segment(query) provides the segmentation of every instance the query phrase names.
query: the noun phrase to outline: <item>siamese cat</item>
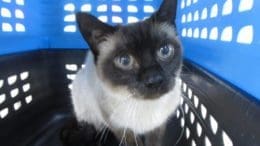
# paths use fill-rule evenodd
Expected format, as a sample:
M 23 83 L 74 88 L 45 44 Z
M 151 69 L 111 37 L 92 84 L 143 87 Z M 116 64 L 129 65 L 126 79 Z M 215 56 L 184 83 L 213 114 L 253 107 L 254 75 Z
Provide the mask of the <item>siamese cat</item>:
M 90 51 L 85 62 L 86 66 L 77 73 L 76 78 L 73 83 L 73 88 L 71 92 L 74 112 L 78 122 L 85 123 L 94 126 L 95 130 L 100 131 L 107 128 L 114 133 L 121 145 L 137 145 L 158 146 L 162 145 L 161 139 L 163 135 L 164 127 L 169 117 L 173 115 L 179 104 L 181 94 L 180 85 L 180 75 L 182 63 L 182 48 L 176 33 L 175 19 L 176 15 L 177 0 L 164 0 L 159 9 L 149 18 L 143 21 L 123 26 L 119 25 L 113 26 L 103 23 L 95 17 L 86 13 L 77 13 L 76 18 L 81 34 L 90 47 Z M 143 135 L 141 139 L 139 135 Z

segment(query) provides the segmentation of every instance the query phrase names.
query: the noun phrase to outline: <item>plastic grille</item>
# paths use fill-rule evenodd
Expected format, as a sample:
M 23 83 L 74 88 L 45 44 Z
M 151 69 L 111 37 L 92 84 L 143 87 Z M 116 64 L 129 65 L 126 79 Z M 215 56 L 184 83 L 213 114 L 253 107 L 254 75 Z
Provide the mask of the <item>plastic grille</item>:
M 17 74 L 10 75 L 5 77 L 0 77 L 0 119 L 3 119 L 7 117 L 10 113 L 18 111 L 24 106 L 29 104 L 33 101 L 33 97 L 30 92 L 31 86 L 30 82 L 29 84 L 30 77 L 30 73 L 28 71 L 24 71 Z
M 66 1 L 66 3 L 64 3 L 64 21 L 65 25 L 64 28 L 64 32 L 73 33 L 77 31 L 77 28 L 75 24 L 75 12 L 81 11 L 84 12 L 90 13 L 94 15 L 100 19 L 101 21 L 112 24 L 126 24 L 140 21 L 150 16 L 158 7 L 160 3 L 159 2 L 161 1 L 149 0 L 144 0 L 140 1 L 134 0 L 129 0 L 125 1 L 121 0 L 98 0 L 94 2 L 92 1 L 87 0 L 87 1 L 78 2 L 72 1 Z
M 24 9 L 25 1 L 23 0 L 1 0 L 0 3 L 0 23 L 1 27 L 0 28 L 0 32 L 6 33 L 15 32 L 23 33 L 26 32 L 26 27 L 24 23 L 24 20 L 26 17 L 24 13 Z
M 182 82 L 182 88 L 183 96 L 182 96 L 180 108 L 176 111 L 176 116 L 180 121 L 180 127 L 182 127 L 184 131 L 183 136 L 182 135 L 183 140 L 191 146 L 211 146 L 215 145 L 222 146 L 233 146 L 233 144 L 232 140 L 226 131 L 222 127 L 214 117 L 215 116 L 208 112 L 206 105 L 202 103 L 203 102 L 199 100 L 199 98 L 188 85 L 184 82 Z

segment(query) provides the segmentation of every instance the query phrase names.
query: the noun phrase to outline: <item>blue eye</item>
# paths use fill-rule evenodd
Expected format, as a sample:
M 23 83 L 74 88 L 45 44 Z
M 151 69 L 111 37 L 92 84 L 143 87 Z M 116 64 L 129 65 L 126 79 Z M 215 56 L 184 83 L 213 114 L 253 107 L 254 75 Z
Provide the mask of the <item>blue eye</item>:
M 174 55 L 174 50 L 173 46 L 169 45 L 167 45 L 162 47 L 157 51 L 157 55 L 159 58 L 160 59 L 164 61 L 166 60 L 173 55 Z
M 127 55 L 123 55 L 125 56 L 120 56 L 119 61 L 119 63 L 125 66 L 128 66 L 130 63 L 130 57 Z
M 133 57 L 129 55 L 125 54 L 127 55 L 121 55 L 115 58 L 115 62 L 114 60 L 116 66 L 123 69 L 127 70 L 132 69 L 133 65 Z

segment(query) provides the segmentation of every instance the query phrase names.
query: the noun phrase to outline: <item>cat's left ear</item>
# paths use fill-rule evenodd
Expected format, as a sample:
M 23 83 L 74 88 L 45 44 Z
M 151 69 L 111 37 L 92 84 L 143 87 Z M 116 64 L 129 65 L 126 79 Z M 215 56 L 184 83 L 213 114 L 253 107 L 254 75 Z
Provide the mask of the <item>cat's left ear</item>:
M 163 0 L 163 1 L 158 11 L 157 11 L 147 20 L 149 21 L 162 23 L 166 23 L 173 24 L 175 26 L 176 26 L 175 23 L 177 7 L 177 0 Z

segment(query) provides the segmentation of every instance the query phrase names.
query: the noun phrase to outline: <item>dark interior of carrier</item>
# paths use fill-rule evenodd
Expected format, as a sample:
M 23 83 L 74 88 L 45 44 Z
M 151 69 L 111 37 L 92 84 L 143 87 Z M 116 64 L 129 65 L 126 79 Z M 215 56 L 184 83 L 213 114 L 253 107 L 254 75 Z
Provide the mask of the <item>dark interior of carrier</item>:
M 70 93 L 71 83 L 76 73 L 83 65 L 88 48 L 79 34 L 73 16 L 75 12 L 80 10 L 92 13 L 111 24 L 118 23 L 128 23 L 148 17 L 153 11 L 157 9 L 161 1 L 145 0 L 140 1 L 132 0 L 99 0 L 95 1 L 89 0 L 67 0 L 56 2 L 49 0 L 30 1 L 22 0 L 1 0 L 0 5 L 0 107 L 0 146 L 62 146 L 60 139 L 60 132 L 64 124 L 74 119 L 70 101 Z M 242 0 L 235 1 L 231 0 L 225 0 L 221 1 L 211 0 L 204 2 L 200 0 L 178 0 L 177 30 L 183 43 L 185 55 L 182 77 L 182 90 L 183 94 L 181 103 L 175 114 L 168 123 L 163 145 L 173 146 L 260 146 L 260 140 L 260 84 L 260 69 L 259 65 L 260 61 L 259 42 L 257 41 L 260 37 L 258 33 L 260 25 L 252 16 L 258 16 L 257 11 L 260 7 L 260 2 L 253 0 L 246 1 Z M 231 38 L 228 34 L 232 33 Z

